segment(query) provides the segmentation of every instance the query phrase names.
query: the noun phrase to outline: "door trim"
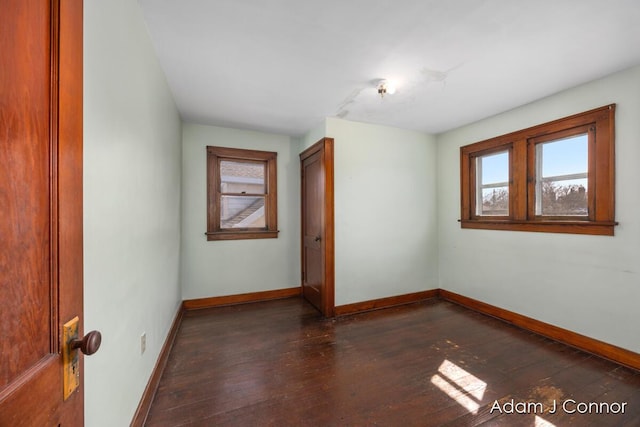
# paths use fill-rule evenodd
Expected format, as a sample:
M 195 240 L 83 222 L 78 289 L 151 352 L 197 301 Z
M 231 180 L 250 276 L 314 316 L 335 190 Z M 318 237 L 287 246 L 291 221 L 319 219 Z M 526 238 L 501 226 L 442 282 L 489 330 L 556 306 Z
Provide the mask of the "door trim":
M 300 155 L 300 176 L 302 181 L 304 160 L 313 155 L 319 152 L 323 159 L 324 167 L 324 176 L 325 196 L 323 208 L 324 228 L 324 233 L 322 237 L 325 262 L 323 268 L 324 285 L 323 287 L 324 291 L 322 297 L 323 307 L 322 314 L 329 318 L 334 317 L 335 313 L 335 251 L 334 228 L 335 224 L 334 215 L 334 139 L 325 137 L 321 139 L 313 145 L 305 150 Z M 304 190 L 301 183 L 301 253 L 300 257 L 301 263 L 301 273 L 304 271 L 304 223 L 305 219 L 304 214 Z M 301 276 L 301 289 L 303 285 Z

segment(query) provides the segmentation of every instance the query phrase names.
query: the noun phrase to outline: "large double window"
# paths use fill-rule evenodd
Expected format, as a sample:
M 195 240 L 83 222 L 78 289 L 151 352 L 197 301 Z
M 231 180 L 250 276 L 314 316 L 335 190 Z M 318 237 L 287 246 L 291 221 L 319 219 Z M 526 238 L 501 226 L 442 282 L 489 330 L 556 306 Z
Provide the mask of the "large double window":
M 615 104 L 487 140 L 461 147 L 461 223 L 463 228 L 474 228 L 607 235 L 613 235 L 614 220 L 614 122 Z
M 207 146 L 207 153 L 207 236 L 208 240 L 219 240 L 273 238 L 277 237 L 277 206 L 276 161 L 277 153 L 263 151 Z

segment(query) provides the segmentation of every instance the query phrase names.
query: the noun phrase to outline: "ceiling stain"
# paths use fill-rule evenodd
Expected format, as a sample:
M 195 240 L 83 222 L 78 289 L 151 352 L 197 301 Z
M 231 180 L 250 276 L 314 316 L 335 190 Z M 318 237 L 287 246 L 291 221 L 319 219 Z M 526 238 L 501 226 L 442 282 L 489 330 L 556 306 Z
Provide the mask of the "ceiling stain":
M 350 105 L 354 103 L 356 99 L 365 88 L 361 87 L 353 90 L 338 106 L 336 117 L 343 119 L 348 116 L 349 112 L 350 111 L 346 108 Z

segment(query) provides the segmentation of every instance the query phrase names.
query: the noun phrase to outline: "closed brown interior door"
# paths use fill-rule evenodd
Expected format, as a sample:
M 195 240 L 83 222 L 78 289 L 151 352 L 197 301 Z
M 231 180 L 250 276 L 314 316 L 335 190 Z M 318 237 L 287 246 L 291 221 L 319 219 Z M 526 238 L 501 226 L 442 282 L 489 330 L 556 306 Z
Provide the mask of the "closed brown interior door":
M 302 244 L 302 284 L 303 296 L 323 314 L 328 317 L 333 316 L 334 304 L 333 273 L 333 175 L 332 171 L 333 155 L 333 140 L 325 138 L 301 154 Z
M 303 197 L 304 203 L 303 248 L 304 271 L 303 278 L 303 296 L 320 311 L 324 312 L 322 293 L 324 284 L 323 271 L 324 260 L 322 248 L 322 239 L 324 232 L 322 207 L 324 198 L 323 171 L 323 164 L 321 154 L 317 152 L 303 161 Z
M 83 403 L 82 386 L 64 402 L 63 397 L 60 326 L 75 316 L 82 316 L 82 4 L 79 0 L 0 0 L 0 51 L 2 55 L 0 70 L 0 243 L 0 426 L 74 426 L 83 424 Z

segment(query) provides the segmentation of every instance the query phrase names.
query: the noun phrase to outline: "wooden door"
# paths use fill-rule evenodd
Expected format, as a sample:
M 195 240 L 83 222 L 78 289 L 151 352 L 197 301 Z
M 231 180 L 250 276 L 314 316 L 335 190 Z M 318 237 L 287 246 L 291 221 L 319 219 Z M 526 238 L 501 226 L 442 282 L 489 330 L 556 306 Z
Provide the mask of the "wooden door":
M 0 0 L 0 210 L 0 426 L 83 426 L 83 395 L 82 376 L 76 377 L 81 385 L 65 400 L 63 396 L 63 354 L 67 347 L 62 341 L 62 325 L 77 316 L 82 332 L 82 85 L 82 0 Z M 82 372 L 82 358 L 74 351 L 67 354 L 77 357 L 76 372 Z
M 333 172 L 333 138 L 324 138 L 300 154 L 301 162 L 301 218 L 302 250 L 301 254 L 302 286 L 303 296 L 325 316 L 331 318 L 334 314 L 334 227 Z

